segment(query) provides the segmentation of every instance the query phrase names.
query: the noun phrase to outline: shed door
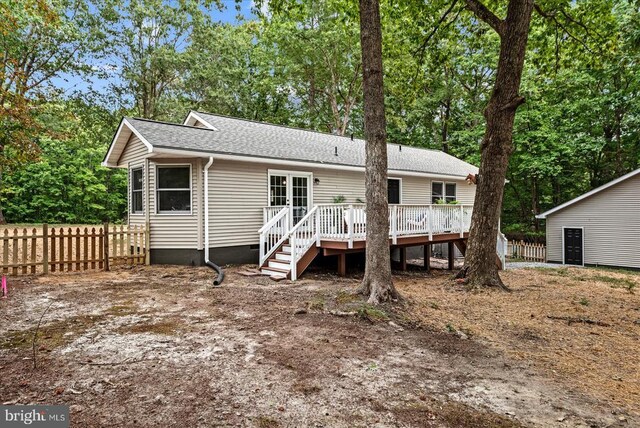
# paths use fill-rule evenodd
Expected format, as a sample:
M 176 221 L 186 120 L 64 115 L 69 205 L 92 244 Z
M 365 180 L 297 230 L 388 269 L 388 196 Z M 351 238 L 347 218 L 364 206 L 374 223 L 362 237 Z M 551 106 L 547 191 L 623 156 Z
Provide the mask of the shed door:
M 579 228 L 564 228 L 564 263 L 572 265 L 583 265 L 583 230 Z
M 388 204 L 400 204 L 400 179 L 388 179 Z

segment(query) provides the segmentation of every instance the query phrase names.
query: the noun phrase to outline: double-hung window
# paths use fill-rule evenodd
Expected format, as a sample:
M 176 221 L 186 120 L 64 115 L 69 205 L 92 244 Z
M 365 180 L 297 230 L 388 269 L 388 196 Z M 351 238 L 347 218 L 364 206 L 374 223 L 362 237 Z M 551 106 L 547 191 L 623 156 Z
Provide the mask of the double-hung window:
M 451 203 L 457 201 L 456 194 L 456 183 L 447 183 L 434 181 L 432 184 L 432 203 L 436 204 L 439 203 Z
M 130 211 L 131 214 L 140 214 L 144 212 L 143 209 L 143 168 L 135 168 L 131 170 L 131 188 L 130 202 L 131 206 Z
M 156 169 L 156 197 L 157 201 L 156 204 L 158 213 L 191 213 L 191 165 L 158 165 Z

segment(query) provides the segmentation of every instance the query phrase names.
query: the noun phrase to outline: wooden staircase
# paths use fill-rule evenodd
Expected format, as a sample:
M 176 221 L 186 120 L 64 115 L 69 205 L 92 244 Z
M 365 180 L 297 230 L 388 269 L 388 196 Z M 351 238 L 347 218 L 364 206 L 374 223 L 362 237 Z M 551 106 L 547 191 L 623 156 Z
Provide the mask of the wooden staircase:
M 270 277 L 275 280 L 290 279 L 291 277 L 291 248 L 288 239 L 270 256 L 260 268 L 262 274 Z M 297 263 L 297 270 L 298 276 L 302 274 L 319 253 L 320 249 L 314 246 L 309 249 Z

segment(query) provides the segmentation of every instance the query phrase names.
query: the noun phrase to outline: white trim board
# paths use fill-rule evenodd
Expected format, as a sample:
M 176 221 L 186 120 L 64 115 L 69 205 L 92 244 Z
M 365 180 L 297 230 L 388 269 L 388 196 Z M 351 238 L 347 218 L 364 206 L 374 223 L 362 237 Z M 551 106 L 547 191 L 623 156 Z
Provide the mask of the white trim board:
M 218 129 L 208 122 L 195 112 L 191 110 L 183 123 L 183 125 L 194 126 L 194 124 L 189 123 L 192 119 L 195 121 L 202 123 L 206 128 L 216 131 L 218 131 Z
M 112 141 L 109 147 L 109 149 L 101 165 L 107 167 L 117 167 L 118 162 L 123 153 L 126 146 L 129 142 L 129 137 L 124 144 L 122 150 L 119 155 L 117 160 L 113 163 L 110 162 L 110 158 L 114 150 L 117 145 L 117 141 L 119 138 L 125 125 L 129 132 L 135 134 L 147 148 L 149 154 L 153 152 L 153 147 L 133 126 L 125 117 L 121 121 Z
M 161 154 L 194 158 L 195 157 L 207 158 L 212 157 L 217 160 L 227 160 L 269 164 L 286 166 L 291 167 L 329 169 L 335 170 L 348 171 L 365 172 L 365 166 L 356 166 L 320 163 L 314 162 L 286 160 L 244 155 L 222 154 L 186 150 L 162 148 L 154 147 L 153 153 L 157 155 L 163 155 Z M 397 170 L 389 169 L 388 175 L 414 176 L 434 179 L 447 180 L 464 181 L 466 177 L 433 173 L 426 173 L 414 171 Z
M 402 205 L 403 203 L 403 182 L 402 177 L 390 176 L 388 176 L 387 178 L 388 182 L 390 180 L 395 180 L 399 181 L 399 204 L 389 204 L 392 205 Z
M 171 163 L 161 164 L 155 163 L 154 168 L 154 215 L 159 216 L 188 216 L 193 215 L 193 167 L 192 163 Z M 189 211 L 160 211 L 158 208 L 159 201 L 158 192 L 165 190 L 172 190 L 170 189 L 158 189 L 158 184 L 159 180 L 158 169 L 166 167 L 189 167 L 189 178 L 190 206 Z M 173 189 L 184 191 L 187 189 Z
M 536 218 L 541 219 L 545 219 L 547 216 L 565 208 L 600 192 L 621 182 L 640 174 L 640 168 L 607 183 L 584 194 L 543 213 L 536 215 Z

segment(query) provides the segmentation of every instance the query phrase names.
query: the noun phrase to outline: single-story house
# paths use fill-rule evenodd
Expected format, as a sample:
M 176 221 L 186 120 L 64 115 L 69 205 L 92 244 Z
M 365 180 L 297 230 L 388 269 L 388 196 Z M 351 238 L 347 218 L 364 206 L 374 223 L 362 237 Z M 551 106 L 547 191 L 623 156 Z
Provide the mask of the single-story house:
M 182 124 L 170 123 L 127 117 L 122 119 L 103 162 L 104 166 L 127 169 L 129 173 L 129 200 L 128 221 L 130 225 L 150 225 L 150 263 L 164 263 L 201 265 L 210 259 L 218 264 L 239 263 L 259 263 L 267 273 L 278 273 L 296 277 L 321 250 L 326 255 L 337 255 L 344 271 L 344 253 L 364 250 L 365 142 L 359 139 L 200 112 L 191 111 Z M 390 245 L 398 248 L 466 239 L 476 187 L 464 180 L 468 175 L 478 173 L 476 167 L 441 151 L 388 144 L 388 190 L 391 220 Z
M 632 268 L 640 268 L 640 168 L 535 217 L 546 220 L 547 258 L 549 262 L 576 265 L 606 266 Z

